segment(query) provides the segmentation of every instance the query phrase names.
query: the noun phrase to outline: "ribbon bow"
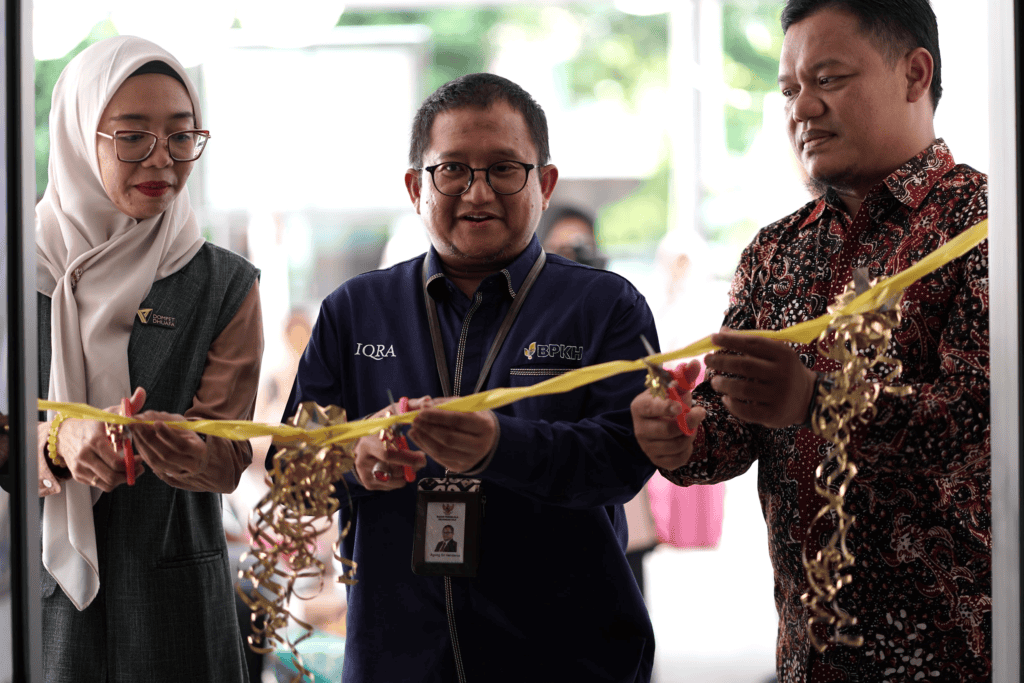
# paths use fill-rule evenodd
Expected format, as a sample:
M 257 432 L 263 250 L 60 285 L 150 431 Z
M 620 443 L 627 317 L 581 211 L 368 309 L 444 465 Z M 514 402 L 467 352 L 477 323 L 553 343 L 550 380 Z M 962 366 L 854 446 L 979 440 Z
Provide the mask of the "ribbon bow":
M 313 627 L 290 613 L 286 605 L 295 592 L 295 582 L 301 578 L 317 578 L 321 590 L 326 566 L 317 556 L 317 537 L 332 525 L 332 515 L 340 508 L 334 483 L 354 467 L 354 443 L 324 443 L 322 430 L 346 423 L 346 411 L 335 406 L 324 408 L 313 402 L 302 402 L 288 424 L 303 432 L 273 440 L 277 449 L 269 475 L 270 490 L 257 505 L 248 524 L 252 547 L 249 554 L 257 561 L 239 575 L 252 582 L 252 594 L 245 593 L 239 584 L 236 590 L 255 615 L 265 615 L 262 625 L 254 618 L 249 643 L 254 652 L 269 653 L 274 649 L 269 643 L 280 643 L 291 651 L 300 676 L 311 676 L 304 667 L 296 646 L 312 634 Z M 343 583 L 354 583 L 355 562 L 341 556 L 336 543 L 333 549 L 335 559 L 350 569 L 338 580 Z M 290 618 L 305 631 L 294 641 L 284 636 Z M 262 649 L 256 646 L 262 636 L 268 645 Z M 348 530 L 347 526 L 339 535 L 344 538 Z

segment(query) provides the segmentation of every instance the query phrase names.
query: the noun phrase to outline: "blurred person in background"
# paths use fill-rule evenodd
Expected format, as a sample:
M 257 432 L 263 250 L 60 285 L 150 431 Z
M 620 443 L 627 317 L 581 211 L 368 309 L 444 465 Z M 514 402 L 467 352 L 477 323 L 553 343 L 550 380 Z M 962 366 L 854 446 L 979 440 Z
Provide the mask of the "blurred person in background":
M 760 232 L 743 253 L 732 286 L 726 329 L 711 338 L 722 350 L 705 358 L 714 377 L 694 391 L 688 419 L 696 434 L 684 437 L 674 421 L 680 406 L 642 393 L 631 404 L 637 439 L 665 477 L 683 486 L 739 476 L 758 458 L 759 492 L 768 530 L 778 613 L 777 673 L 780 681 L 885 680 L 989 681 L 992 667 L 990 411 L 987 241 L 908 287 L 900 303 L 903 318 L 887 353 L 903 365 L 897 382 L 914 390 L 909 397 L 880 394 L 872 422 L 853 428 L 851 460 L 859 469 L 846 494 L 845 510 L 857 516 L 846 543 L 856 560 L 837 599 L 838 606 L 858 620 L 843 634 L 864 639 L 862 647 L 834 644 L 821 653 L 812 645 L 801 595 L 810 588 L 801 558 L 837 530 L 832 516 L 815 517 L 827 502 L 815 492 L 815 470 L 831 446 L 807 427 L 821 395 L 817 390 L 839 366 L 818 354 L 814 345 L 793 345 L 727 330 L 780 330 L 822 315 L 859 270 L 870 278 L 890 278 L 987 217 L 987 176 L 955 161 L 946 143 L 934 136 L 933 115 L 942 92 L 937 23 L 927 0 L 789 0 L 781 15 L 784 37 L 779 74 L 790 140 L 819 197 Z M 815 635 L 827 643 L 830 633 L 816 627 Z
M 550 161 L 546 119 L 540 105 L 516 84 L 492 74 L 472 74 L 446 84 L 426 99 L 415 118 L 405 185 L 431 240 L 431 250 L 417 258 L 350 279 L 325 299 L 300 365 L 285 417 L 303 400 L 343 407 L 351 418 L 395 410 L 388 395 L 411 397 L 410 409 L 421 409 L 407 435 L 417 450 L 389 450 L 375 434 L 355 443 L 355 470 L 344 478 L 352 503 L 340 506 L 341 525 L 352 522 L 341 553 L 358 563 L 357 583 L 349 587 L 344 681 L 570 681 L 599 679 L 627 683 L 650 681 L 655 639 L 647 611 L 625 558 L 626 526 L 622 504 L 635 496 L 654 469 L 631 437 L 628 404 L 641 373 L 595 383 L 568 393 L 523 400 L 493 411 L 459 413 L 437 409 L 444 399 L 499 387 L 526 386 L 583 366 L 646 355 L 638 334 L 657 342 L 652 316 L 642 296 L 622 277 L 545 253 L 534 233 L 559 176 Z M 438 484 L 479 486 L 487 507 L 477 537 L 461 536 L 457 555 L 479 551 L 479 564 L 464 575 L 414 573 L 411 566 L 418 485 Z M 523 548 L 523 528 L 540 530 Z
M 537 230 L 537 236 L 546 252 L 597 268 L 604 268 L 607 264 L 607 258 L 598 247 L 594 220 L 589 213 L 578 207 L 563 205 L 550 207 L 543 215 Z M 646 600 L 643 560 L 658 545 L 658 539 L 650 508 L 646 485 L 638 494 L 624 505 L 628 531 L 626 557 L 641 594 Z
M 712 254 L 707 242 L 693 229 L 677 228 L 666 233 L 656 248 L 653 272 L 653 290 L 649 294 L 663 348 L 667 351 L 681 348 L 704 337 L 721 326 L 728 303 L 728 284 L 715 276 Z M 723 532 L 725 493 L 726 483 L 678 487 L 666 479 L 657 471 L 645 487 L 657 539 L 673 548 L 689 550 L 717 548 Z M 704 379 L 705 373 L 703 367 L 695 380 L 699 385 Z M 666 364 L 671 370 L 683 361 L 673 361 Z
M 662 348 L 666 351 L 674 350 L 696 341 L 719 329 L 729 303 L 729 288 L 727 279 L 723 279 L 716 274 L 713 254 L 705 239 L 694 230 L 679 228 L 667 232 L 656 247 L 651 291 L 648 296 L 658 327 Z
M 130 431 L 136 454 L 134 486 L 126 486 L 129 472 L 101 422 L 56 417 L 38 424 L 39 495 L 44 497 L 42 519 L 43 668 L 47 681 L 208 681 L 244 683 L 245 670 L 218 494 L 233 490 L 252 456 L 249 444 L 170 428 L 164 422 L 192 419 L 249 419 L 252 415 L 263 344 L 257 269 L 240 257 L 203 240 L 185 183 L 210 134 L 202 127 L 198 93 L 178 60 L 153 43 L 128 35 L 96 42 L 76 56 L 63 71 L 54 89 L 50 117 L 49 185 L 36 210 L 40 395 L 56 401 L 87 403 L 116 412 L 127 397 L 138 418 L 155 424 L 133 426 Z
M 543 215 L 537 230 L 537 236 L 546 252 L 597 268 L 602 269 L 607 266 L 607 257 L 602 253 L 597 244 L 594 219 L 589 213 L 576 207 L 566 206 L 553 206 Z

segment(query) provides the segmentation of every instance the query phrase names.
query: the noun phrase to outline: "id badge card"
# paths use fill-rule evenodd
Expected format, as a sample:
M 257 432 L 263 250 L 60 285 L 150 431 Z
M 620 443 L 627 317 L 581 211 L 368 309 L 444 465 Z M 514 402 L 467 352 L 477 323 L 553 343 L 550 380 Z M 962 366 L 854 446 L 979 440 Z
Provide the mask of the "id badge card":
M 475 577 L 479 561 L 483 499 L 481 491 L 481 480 L 467 477 L 421 478 L 418 483 L 412 569 L 417 575 Z

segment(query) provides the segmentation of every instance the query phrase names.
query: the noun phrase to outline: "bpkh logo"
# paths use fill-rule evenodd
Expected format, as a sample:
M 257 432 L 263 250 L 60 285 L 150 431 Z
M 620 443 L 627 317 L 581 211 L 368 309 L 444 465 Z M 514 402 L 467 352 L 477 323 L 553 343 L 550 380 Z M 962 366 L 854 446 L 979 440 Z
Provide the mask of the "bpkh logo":
M 526 358 L 530 360 L 536 359 L 558 359 L 580 361 L 583 355 L 584 347 L 571 345 L 559 344 L 539 344 L 536 342 L 533 342 L 523 351 Z
M 378 361 L 388 357 L 397 358 L 393 345 L 375 344 L 369 344 L 357 343 L 357 348 L 354 354 L 356 356 L 364 356 Z

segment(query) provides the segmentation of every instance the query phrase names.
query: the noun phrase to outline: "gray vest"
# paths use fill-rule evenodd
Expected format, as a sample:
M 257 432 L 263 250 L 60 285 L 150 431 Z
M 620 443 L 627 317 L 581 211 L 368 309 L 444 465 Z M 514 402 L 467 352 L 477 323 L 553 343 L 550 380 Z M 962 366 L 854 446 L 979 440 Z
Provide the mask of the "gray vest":
M 42 570 L 44 665 L 46 681 L 174 682 L 189 681 L 242 683 L 247 679 L 234 603 L 233 582 L 221 518 L 221 503 L 219 494 L 192 492 L 169 486 L 147 469 L 133 487 L 123 486 L 101 497 L 93 509 L 98 545 L 101 588 L 95 600 L 79 613 L 46 570 Z M 137 314 L 128 347 L 131 386 L 147 389 L 145 408 L 182 414 L 188 409 L 199 386 L 210 345 L 232 319 L 257 278 L 258 270 L 238 255 L 207 243 L 183 269 L 155 283 L 139 309 L 151 309 L 145 325 Z M 40 396 L 46 396 L 50 366 L 50 299 L 39 294 Z

